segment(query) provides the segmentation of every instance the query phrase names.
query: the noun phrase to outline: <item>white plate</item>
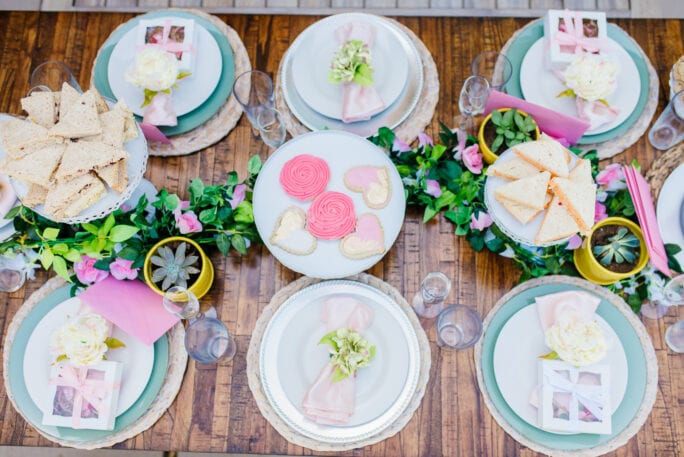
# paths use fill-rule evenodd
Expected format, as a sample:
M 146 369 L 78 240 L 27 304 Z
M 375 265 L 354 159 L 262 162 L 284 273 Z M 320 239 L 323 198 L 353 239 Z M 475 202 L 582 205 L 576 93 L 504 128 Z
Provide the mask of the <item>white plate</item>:
M 173 108 L 177 116 L 181 116 L 190 112 L 202 105 L 212 94 L 221 76 L 222 70 L 222 60 L 219 47 L 212 35 L 203 27 L 195 21 L 195 42 L 192 47 L 197 52 L 194 71 L 191 75 L 177 82 L 178 88 L 172 89 Z M 125 81 L 124 74 L 135 61 L 136 39 L 138 35 L 137 27 L 134 27 L 117 42 L 111 54 L 108 67 L 108 78 L 111 89 L 116 98 L 125 100 L 131 110 L 138 116 L 143 116 L 146 108 L 140 108 L 145 99 L 143 90 Z M 161 20 L 166 18 L 155 18 Z
M 525 100 L 571 116 L 578 116 L 574 97 L 556 97 L 567 88 L 555 74 L 544 67 L 544 41 L 542 37 L 530 47 L 522 61 L 520 72 L 520 85 Z M 619 110 L 618 115 L 610 122 L 589 130 L 584 134 L 591 135 L 603 133 L 613 129 L 623 123 L 637 106 L 641 89 L 639 73 L 635 63 L 628 53 L 614 39 L 608 38 L 608 44 L 605 54 L 615 62 L 618 67 L 617 88 L 607 99 L 610 106 Z
M 399 97 L 406 84 L 408 76 L 408 59 L 400 41 L 396 37 L 387 20 L 373 15 L 357 13 L 330 16 L 315 23 L 303 31 L 297 39 L 299 44 L 293 57 L 293 81 L 298 93 L 309 106 L 322 115 L 335 119 L 342 119 L 343 85 L 328 82 L 328 75 L 333 57 L 340 44 L 336 41 L 335 32 L 337 28 L 351 22 L 368 23 L 374 26 L 376 34 L 374 43 L 371 49 L 371 61 L 375 71 L 373 75 L 374 85 L 387 108 Z
M 49 404 L 51 400 L 48 395 L 48 381 L 50 373 L 50 368 L 53 358 L 48 351 L 49 344 L 52 334 L 71 317 L 75 315 L 81 306 L 81 301 L 75 297 L 61 303 L 48 312 L 35 327 L 28 341 L 23 362 L 23 370 L 27 389 L 32 400 L 39 408 L 43 409 L 42 405 Z M 149 380 L 154 362 L 154 345 L 147 346 L 115 326 L 111 335 L 125 343 L 126 347 L 114 349 L 107 352 L 107 360 L 123 362 L 121 388 L 116 413 L 117 417 L 131 407 L 143 392 Z
M 503 327 L 495 343 L 493 362 L 494 372 L 497 384 L 506 402 L 517 415 L 531 425 L 539 428 L 537 409 L 529 403 L 531 393 L 538 385 L 538 357 L 551 351 L 546 345 L 535 304 L 531 304 L 514 314 Z M 611 410 L 616 411 L 624 396 L 629 378 L 626 355 L 617 335 L 610 325 L 601 317 L 597 315 L 597 321 L 607 339 L 609 347 L 606 357 L 600 363 L 609 365 L 611 382 Z
M 684 187 L 681 182 L 684 182 L 684 164 L 677 167 L 666 179 L 661 189 L 657 203 L 657 220 L 662 238 L 665 243 L 673 243 L 684 247 L 684 229 L 681 224 L 684 224 L 684 215 L 682 214 L 684 201 Z M 675 256 L 680 265 L 684 265 L 684 250 Z
M 62 219 L 62 223 L 72 224 L 86 222 L 104 217 L 121 206 L 125 202 L 129 199 L 133 192 L 138 186 L 145 171 L 148 157 L 147 143 L 142 131 L 138 125 L 138 137 L 125 143 L 125 149 L 130 154 L 127 162 L 128 176 L 128 186 L 120 195 L 107 186 L 107 192 L 104 197 L 84 210 L 79 214 L 73 217 Z M 28 189 L 24 184 L 11 178 L 10 179 L 16 193 L 20 200 L 24 198 Z M 31 209 L 44 217 L 51 219 L 50 216 L 43 212 L 43 205 L 39 205 Z M 4 158 L 6 154 L 0 141 L 0 159 Z M 0 113 L 0 120 L 12 117 L 6 114 Z
M 402 226 L 405 209 L 405 200 L 401 178 L 385 152 L 365 139 L 346 132 L 334 131 L 320 131 L 300 135 L 284 144 L 266 161 L 255 183 L 253 198 L 254 217 L 259 234 L 271 253 L 286 267 L 308 276 L 327 279 L 344 277 L 364 271 L 379 261 L 392 246 Z M 280 171 L 285 163 L 294 157 L 304 153 L 325 159 L 330 169 L 330 180 L 325 191 L 336 191 L 346 194 L 352 199 L 357 217 L 366 212 L 373 212 L 380 220 L 384 233 L 385 253 L 361 259 L 351 259 L 343 256 L 339 249 L 339 240 L 318 240 L 316 251 L 308 255 L 298 255 L 292 254 L 270 243 L 269 239 L 282 212 L 290 206 L 298 206 L 306 211 L 311 203 L 298 200 L 287 195 L 283 190 L 279 182 Z M 387 206 L 377 211 L 366 206 L 361 193 L 349 191 L 343 182 L 344 174 L 350 168 L 363 165 L 386 166 L 389 172 L 392 196 Z
M 507 235 L 514 240 L 522 244 L 530 246 L 547 246 L 559 244 L 565 242 L 570 238 L 565 238 L 547 243 L 535 244 L 535 238 L 541 225 L 546 210 L 541 211 L 537 216 L 528 223 L 524 224 L 519 221 L 495 198 L 494 193 L 496 189 L 510 182 L 512 182 L 495 176 L 488 176 L 486 180 L 484 192 L 485 196 L 485 203 L 491 217 L 498 227 Z M 497 162 L 505 162 L 517 157 L 512 148 L 509 148 L 498 157 Z M 571 170 L 579 159 L 575 154 L 571 154 L 571 161 L 568 165 Z
M 377 289 L 354 281 L 326 281 L 308 287 L 293 295 L 279 307 L 265 330 L 260 351 L 261 380 L 268 400 L 283 420 L 300 433 L 323 442 L 352 442 L 375 435 L 393 423 L 407 406 L 416 389 L 420 368 L 420 355 L 417 337 L 408 318 L 397 303 Z M 341 426 L 320 425 L 305 417 L 300 410 L 301 402 L 306 392 L 329 359 L 326 347 L 316 344 L 326 332 L 325 325 L 319 320 L 324 300 L 335 296 L 351 296 L 370 306 L 375 314 L 372 324 L 363 334 L 376 348 L 376 357 L 370 366 L 359 370 L 356 382 L 355 411 L 348 424 Z

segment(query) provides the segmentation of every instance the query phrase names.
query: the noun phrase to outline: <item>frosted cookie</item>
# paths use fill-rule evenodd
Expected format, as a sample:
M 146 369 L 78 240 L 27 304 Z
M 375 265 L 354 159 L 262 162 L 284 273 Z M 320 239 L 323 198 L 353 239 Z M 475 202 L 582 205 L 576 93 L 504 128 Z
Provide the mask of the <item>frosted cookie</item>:
M 304 210 L 295 206 L 291 206 L 284 211 L 279 217 L 276 223 L 272 234 L 269 240 L 271 244 L 275 245 L 292 254 L 299 255 L 307 255 L 312 253 L 317 247 L 317 241 L 306 229 L 306 214 Z
M 308 154 L 299 154 L 285 163 L 280 173 L 279 181 L 284 191 L 290 196 L 302 201 L 307 201 L 313 199 L 324 191 L 330 179 L 330 170 L 328 165 L 325 160 Z
M 360 259 L 376 255 L 385 253 L 384 238 L 384 232 L 378 217 L 371 213 L 366 213 L 359 216 L 356 225 L 356 230 L 345 237 L 340 242 L 340 250 L 345 257 L 356 259 Z
M 374 209 L 380 209 L 385 207 L 389 203 L 391 196 L 391 188 L 389 174 L 387 167 L 367 166 L 359 166 L 349 169 L 344 176 L 344 184 L 351 190 L 355 192 L 361 192 L 364 200 L 367 206 Z
M 339 192 L 328 191 L 321 194 L 315 199 L 308 209 L 307 218 L 307 227 L 310 233 L 317 238 L 325 240 L 340 239 L 352 232 L 356 224 L 356 217 L 353 202 L 349 196 Z

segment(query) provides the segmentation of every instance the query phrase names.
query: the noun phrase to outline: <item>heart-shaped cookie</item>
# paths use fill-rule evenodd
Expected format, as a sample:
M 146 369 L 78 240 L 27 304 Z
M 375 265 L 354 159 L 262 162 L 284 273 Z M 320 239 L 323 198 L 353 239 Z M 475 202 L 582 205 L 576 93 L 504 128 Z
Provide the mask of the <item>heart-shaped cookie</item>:
M 384 231 L 378 217 L 371 213 L 364 213 L 358 217 L 355 231 L 348 235 L 340 241 L 340 250 L 345 257 L 356 259 L 360 259 L 376 255 L 385 253 L 384 238 Z
M 312 253 L 317 247 L 317 241 L 306 228 L 306 212 L 302 209 L 295 206 L 291 206 L 284 211 L 279 217 L 276 223 L 272 234 L 269 240 L 273 244 L 294 255 L 307 255 Z
M 358 166 L 345 171 L 344 180 L 345 185 L 351 190 L 357 192 L 361 192 L 364 200 L 367 206 L 374 209 L 380 209 L 385 207 L 389 203 L 391 196 L 391 188 L 388 167 L 372 166 Z

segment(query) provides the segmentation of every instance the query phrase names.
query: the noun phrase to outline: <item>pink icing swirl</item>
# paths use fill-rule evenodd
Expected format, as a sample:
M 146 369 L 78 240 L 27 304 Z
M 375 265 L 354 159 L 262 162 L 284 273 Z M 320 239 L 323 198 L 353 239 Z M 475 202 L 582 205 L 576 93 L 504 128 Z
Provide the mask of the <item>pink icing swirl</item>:
M 338 192 L 328 191 L 321 194 L 316 198 L 308 209 L 307 220 L 307 227 L 310 233 L 316 237 L 325 240 L 340 239 L 353 231 L 356 224 L 356 217 L 353 202 L 349 196 Z
M 330 178 L 330 170 L 325 160 L 308 154 L 300 154 L 285 163 L 280 173 L 280 183 L 286 193 L 291 196 L 299 200 L 306 201 L 314 198 L 325 190 Z

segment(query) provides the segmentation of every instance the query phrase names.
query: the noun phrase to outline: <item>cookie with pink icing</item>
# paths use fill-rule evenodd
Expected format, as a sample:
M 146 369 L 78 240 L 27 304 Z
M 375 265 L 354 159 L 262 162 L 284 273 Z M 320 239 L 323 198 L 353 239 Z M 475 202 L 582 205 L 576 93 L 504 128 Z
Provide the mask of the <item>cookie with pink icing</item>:
M 325 240 L 340 239 L 347 235 L 353 231 L 356 223 L 356 218 L 354 206 L 352 199 L 345 194 L 339 192 L 327 191 L 316 197 L 310 206 L 307 213 L 307 227 L 310 233 L 316 237 Z
M 324 191 L 327 186 L 330 179 L 330 170 L 326 161 L 320 158 L 307 154 L 300 154 L 286 162 L 281 170 L 279 178 L 280 183 L 284 191 L 289 195 L 301 201 L 307 201 L 313 199 Z
M 356 225 L 356 230 L 345 237 L 340 242 L 340 250 L 344 256 L 353 259 L 360 259 L 385 253 L 386 251 L 384 244 L 384 231 L 380 221 L 373 213 L 365 213 L 359 216 Z
M 380 209 L 386 207 L 391 198 L 391 186 L 388 168 L 384 166 L 357 166 L 346 171 L 344 177 L 344 184 L 351 190 L 355 192 L 361 192 L 365 203 L 369 207 L 375 209 Z

